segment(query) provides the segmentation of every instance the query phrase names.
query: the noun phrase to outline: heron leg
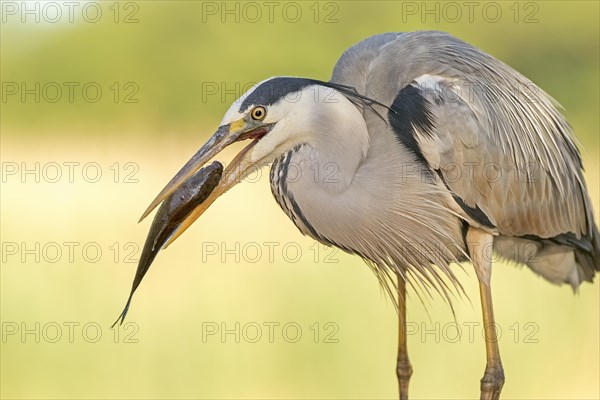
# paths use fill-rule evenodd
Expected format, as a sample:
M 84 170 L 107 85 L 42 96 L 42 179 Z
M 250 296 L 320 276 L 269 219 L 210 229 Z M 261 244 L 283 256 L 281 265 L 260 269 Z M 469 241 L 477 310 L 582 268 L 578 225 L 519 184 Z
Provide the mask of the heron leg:
M 494 317 L 490 282 L 491 278 L 493 235 L 478 229 L 470 228 L 467 234 L 467 246 L 475 268 L 479 283 L 486 344 L 486 352 L 487 360 L 485 372 L 480 384 L 481 400 L 494 400 L 499 399 L 501 390 L 505 380 L 499 350 Z
M 398 274 L 398 312 L 399 318 L 398 341 L 397 374 L 399 386 L 399 394 L 400 400 L 408 400 L 408 391 L 409 381 L 413 371 L 409 359 L 407 349 L 406 324 L 406 285 L 405 278 Z

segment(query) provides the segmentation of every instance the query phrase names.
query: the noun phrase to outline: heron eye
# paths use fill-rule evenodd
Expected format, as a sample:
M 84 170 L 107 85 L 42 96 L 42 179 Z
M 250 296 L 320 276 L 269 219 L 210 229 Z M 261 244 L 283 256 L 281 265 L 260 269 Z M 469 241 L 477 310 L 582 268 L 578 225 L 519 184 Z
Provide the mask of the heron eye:
M 251 112 L 251 115 L 252 119 L 259 121 L 264 119 L 266 115 L 266 110 L 264 107 L 260 106 L 257 106 L 259 107 L 255 107 Z

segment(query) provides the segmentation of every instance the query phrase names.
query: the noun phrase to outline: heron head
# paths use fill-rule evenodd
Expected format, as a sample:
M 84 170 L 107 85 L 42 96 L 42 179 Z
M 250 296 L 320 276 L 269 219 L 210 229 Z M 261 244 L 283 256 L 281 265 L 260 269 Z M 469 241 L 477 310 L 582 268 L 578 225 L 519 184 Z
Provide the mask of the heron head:
M 317 137 L 319 130 L 326 132 L 328 128 L 325 123 L 327 112 L 323 107 L 323 103 L 335 104 L 344 96 L 330 87 L 321 85 L 327 83 L 310 79 L 286 77 L 274 77 L 266 80 L 256 85 L 232 104 L 222 120 L 221 125 L 214 134 L 168 183 L 145 211 L 140 220 L 144 218 L 187 179 L 230 144 L 242 141 L 251 141 L 229 164 L 224 171 L 220 182 L 209 197 L 190 214 L 173 235 L 167 244 L 171 243 L 197 219 L 217 198 L 258 168 L 268 164 L 299 144 L 309 143 Z

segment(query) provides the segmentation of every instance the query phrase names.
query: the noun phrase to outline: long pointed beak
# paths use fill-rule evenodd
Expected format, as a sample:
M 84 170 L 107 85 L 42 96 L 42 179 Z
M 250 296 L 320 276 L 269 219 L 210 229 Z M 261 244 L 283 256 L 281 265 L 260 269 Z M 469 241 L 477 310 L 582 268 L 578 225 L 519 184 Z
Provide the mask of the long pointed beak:
M 140 222 L 149 214 L 165 199 L 169 196 L 187 179 L 197 171 L 212 158 L 230 144 L 236 141 L 244 130 L 246 123 L 241 119 L 233 123 L 221 126 L 218 129 L 215 133 L 185 165 L 181 169 L 162 190 L 151 203 L 142 215 L 138 222 Z
M 225 169 L 218 185 L 206 199 L 189 214 L 173 233 L 163 247 L 165 249 L 172 243 L 210 207 L 214 201 L 236 184 L 240 182 L 248 171 L 254 166 L 243 159 L 248 150 L 258 141 L 255 140 L 243 149 L 232 161 Z
M 241 180 L 246 172 L 251 169 L 252 165 L 245 161 L 244 156 L 255 143 L 271 129 L 272 125 L 251 121 L 247 123 L 243 118 L 229 124 L 219 127 L 217 131 L 181 169 L 160 192 L 148 207 L 140 219 L 141 221 L 190 177 L 211 159 L 229 145 L 237 141 L 248 139 L 255 139 L 238 154 L 225 170 L 218 185 L 206 200 L 190 213 L 173 234 L 163 248 L 167 247 L 178 237 L 221 195 Z

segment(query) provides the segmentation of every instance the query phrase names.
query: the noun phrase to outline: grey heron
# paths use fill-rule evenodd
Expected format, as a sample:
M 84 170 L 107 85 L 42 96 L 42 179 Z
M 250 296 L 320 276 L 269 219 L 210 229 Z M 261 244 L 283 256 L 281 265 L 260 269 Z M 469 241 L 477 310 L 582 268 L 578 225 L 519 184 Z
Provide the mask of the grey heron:
M 492 250 L 507 259 L 525 265 L 552 283 L 577 287 L 584 281 L 591 281 L 600 269 L 600 238 L 583 174 L 580 154 L 573 140 L 571 129 L 552 98 L 525 77 L 492 56 L 446 33 L 429 31 L 402 33 L 387 33 L 371 37 L 349 48 L 336 63 L 330 81 L 292 77 L 274 77 L 259 83 L 232 104 L 214 135 L 178 172 L 144 212 L 142 219 L 224 148 L 234 142 L 252 140 L 227 166 L 213 192 L 175 227 L 166 246 L 178 237 L 222 194 L 258 168 L 271 164 L 270 183 L 275 200 L 303 234 L 364 258 L 397 306 L 399 321 L 397 372 L 400 398 L 407 398 L 412 368 L 408 356 L 406 334 L 406 286 L 422 290 L 435 289 L 448 299 L 449 293 L 463 290 L 454 272 L 457 263 L 472 262 L 479 284 L 486 339 L 487 362 L 480 387 L 482 399 L 498 399 L 505 380 L 495 331 L 491 288 Z M 333 165 L 333 176 L 317 177 L 309 168 Z M 296 171 L 294 180 L 287 177 L 292 165 Z

